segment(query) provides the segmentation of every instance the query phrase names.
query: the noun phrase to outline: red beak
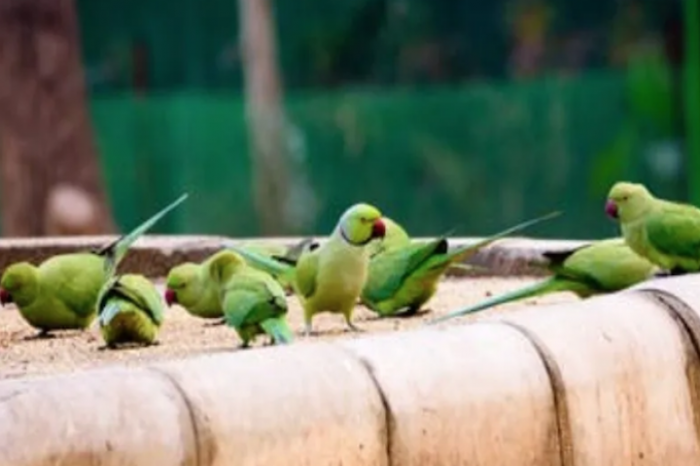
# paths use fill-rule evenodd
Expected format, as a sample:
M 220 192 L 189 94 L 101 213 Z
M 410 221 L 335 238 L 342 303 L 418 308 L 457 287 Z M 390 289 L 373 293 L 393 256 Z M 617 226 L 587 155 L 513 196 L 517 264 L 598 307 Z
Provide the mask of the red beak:
M 372 237 L 375 238 L 384 238 L 386 233 L 386 227 L 384 223 L 381 219 L 382 218 L 377 218 L 379 219 L 376 219 L 373 225 L 372 232 Z
M 171 289 L 167 288 L 165 291 L 164 296 L 165 301 L 168 306 L 169 307 L 176 303 L 177 303 L 177 297 L 175 291 Z
M 4 306 L 5 305 L 12 302 L 13 301 L 11 296 L 9 292 L 2 288 L 0 288 L 0 304 Z
M 619 215 L 617 206 L 612 200 L 608 199 L 605 206 L 605 211 L 608 216 L 614 219 L 618 219 L 618 215 Z

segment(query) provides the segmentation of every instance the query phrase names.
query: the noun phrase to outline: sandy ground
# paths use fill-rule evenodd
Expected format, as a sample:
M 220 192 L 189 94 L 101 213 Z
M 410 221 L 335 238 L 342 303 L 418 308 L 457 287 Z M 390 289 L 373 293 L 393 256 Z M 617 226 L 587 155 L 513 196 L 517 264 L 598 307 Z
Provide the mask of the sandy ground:
M 134 365 L 206 353 L 236 351 L 239 340 L 233 329 L 191 316 L 177 306 L 170 309 L 159 335 L 159 345 L 143 348 L 128 348 L 116 350 L 99 350 L 103 342 L 96 323 L 87 331 L 79 332 L 75 331 L 57 332 L 55 339 L 25 340 L 37 332 L 21 318 L 15 308 L 9 306 L 0 312 L 0 379 L 65 372 L 74 370 L 114 364 Z M 369 333 L 380 333 L 420 327 L 425 321 L 459 307 L 477 302 L 493 294 L 505 292 L 535 281 L 535 278 L 477 278 L 463 279 L 448 278 L 443 280 L 437 295 L 427 305 L 431 312 L 410 318 L 392 319 L 378 319 L 374 314 L 359 305 L 353 321 L 365 331 L 358 333 L 346 332 L 342 316 L 327 314 L 317 316 L 314 320 L 314 330 L 318 333 L 308 338 L 323 340 L 342 338 L 356 338 Z M 504 305 L 484 312 L 498 312 L 511 311 L 519 307 L 541 303 L 565 302 L 575 300 L 575 296 L 566 292 Z M 299 333 L 298 340 L 307 339 L 301 335 L 302 323 L 302 314 L 297 298 L 289 296 L 290 307 L 289 322 L 293 329 Z M 450 321 L 454 325 L 479 318 L 477 314 Z M 263 344 L 262 337 L 255 345 Z

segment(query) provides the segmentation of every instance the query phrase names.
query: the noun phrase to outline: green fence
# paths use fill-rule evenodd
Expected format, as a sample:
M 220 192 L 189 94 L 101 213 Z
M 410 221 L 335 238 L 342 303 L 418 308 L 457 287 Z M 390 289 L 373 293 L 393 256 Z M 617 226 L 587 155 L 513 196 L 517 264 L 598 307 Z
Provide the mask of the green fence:
M 523 84 L 502 83 L 476 84 L 460 88 L 297 94 L 287 97 L 287 110 L 297 129 L 297 152 L 303 155 L 318 209 L 306 232 L 328 233 L 342 210 L 351 203 L 362 200 L 375 203 L 417 235 L 443 233 L 456 227 L 457 234 L 484 234 L 553 209 L 565 209 L 566 216 L 537 230 L 546 236 L 583 238 L 614 234 L 617 229 L 602 214 L 605 193 L 614 179 L 627 178 L 646 181 L 661 195 L 684 198 L 684 176 L 672 134 L 661 133 L 630 110 L 626 77 L 612 73 L 591 73 L 573 78 L 550 78 Z M 190 201 L 159 231 L 256 235 L 257 223 L 251 200 L 250 165 L 241 96 L 235 93 L 183 92 L 140 100 L 127 96 L 92 98 L 92 114 L 117 219 L 121 225 L 133 224 L 185 189 L 192 194 Z

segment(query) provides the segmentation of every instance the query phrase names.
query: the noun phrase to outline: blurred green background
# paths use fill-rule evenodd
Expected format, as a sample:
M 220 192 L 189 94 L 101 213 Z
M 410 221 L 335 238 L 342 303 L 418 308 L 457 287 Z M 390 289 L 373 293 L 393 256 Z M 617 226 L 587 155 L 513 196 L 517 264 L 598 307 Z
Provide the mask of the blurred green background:
M 299 0 L 276 2 L 275 12 L 286 107 L 291 121 L 285 138 L 302 176 L 296 177 L 298 208 L 307 213 L 303 233 L 328 234 L 342 210 L 355 201 L 372 202 L 416 235 L 438 234 L 454 229 L 458 235 L 482 235 L 553 209 L 565 210 L 566 216 L 537 228 L 536 236 L 590 238 L 616 234 L 617 228 L 602 213 L 605 195 L 612 181 L 626 179 L 646 182 L 657 195 L 680 200 L 688 199 L 689 185 L 683 101 L 683 4 L 678 1 L 573 1 L 500 0 L 495 2 L 431 0 Z M 122 228 L 131 226 L 186 189 L 193 197 L 163 224 L 158 231 L 248 236 L 260 233 L 253 206 L 247 131 L 243 103 L 237 1 L 155 0 L 101 2 L 78 0 L 78 5 L 92 116 L 116 220 Z

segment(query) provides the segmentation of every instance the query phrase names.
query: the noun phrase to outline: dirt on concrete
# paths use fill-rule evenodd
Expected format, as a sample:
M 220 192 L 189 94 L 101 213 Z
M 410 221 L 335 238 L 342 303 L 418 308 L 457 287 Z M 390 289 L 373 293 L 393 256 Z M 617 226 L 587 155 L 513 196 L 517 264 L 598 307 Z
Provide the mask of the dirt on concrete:
M 210 321 L 191 316 L 178 306 L 169 309 L 158 339 L 160 344 L 149 347 L 131 347 L 115 350 L 100 350 L 103 343 L 96 321 L 89 330 L 57 332 L 55 338 L 26 340 L 38 332 L 27 324 L 12 305 L 0 310 L 0 379 L 59 373 L 114 364 L 135 365 L 208 353 L 241 351 L 237 347 L 240 342 L 234 330 L 223 325 L 215 325 Z M 357 338 L 367 334 L 398 331 L 420 327 L 426 321 L 460 307 L 478 302 L 495 294 L 503 293 L 534 282 L 537 278 L 447 278 L 442 281 L 438 293 L 427 305 L 430 312 L 407 318 L 380 319 L 373 313 L 358 305 L 353 321 L 364 331 L 356 333 L 347 331 L 341 315 L 321 314 L 313 322 L 316 333 L 307 339 L 329 340 L 340 338 Z M 454 325 L 477 319 L 491 312 L 508 312 L 523 306 L 545 303 L 569 302 L 576 299 L 572 293 L 560 293 L 508 304 L 477 314 L 449 321 L 443 325 Z M 307 340 L 301 334 L 303 322 L 301 308 L 296 297 L 290 295 L 289 323 L 297 334 L 297 341 Z M 260 337 L 254 346 L 262 345 L 265 339 Z

